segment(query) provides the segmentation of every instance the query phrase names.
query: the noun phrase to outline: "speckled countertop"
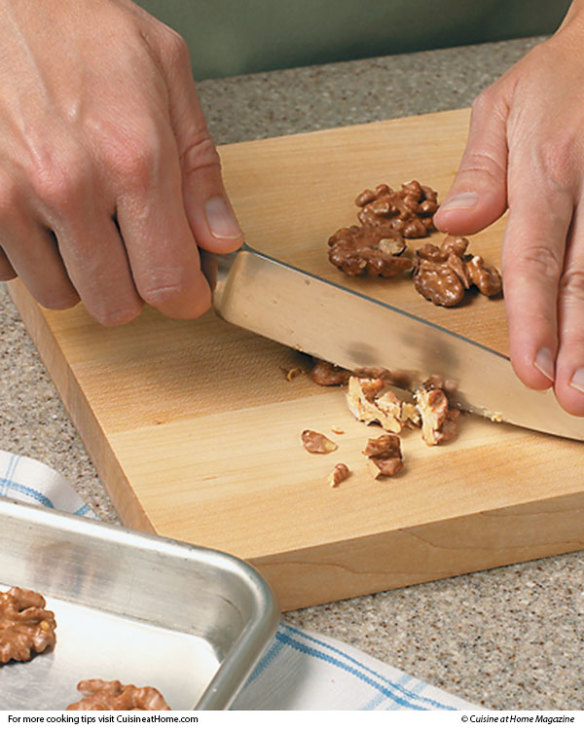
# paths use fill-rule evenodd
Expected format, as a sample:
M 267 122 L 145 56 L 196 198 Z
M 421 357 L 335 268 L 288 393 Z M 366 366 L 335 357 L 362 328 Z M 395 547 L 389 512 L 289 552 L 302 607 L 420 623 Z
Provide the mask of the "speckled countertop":
M 495 709 L 584 709 L 584 556 L 581 552 L 287 613 L 287 621 L 339 638 L 467 700 Z M 200 82 L 199 91 L 214 138 L 220 144 L 468 106 L 476 95 L 541 39 L 524 39 L 513 41 Z M 117 519 L 84 449 L 5 289 L 0 286 L 0 448 L 39 459 L 63 473 L 106 521 Z

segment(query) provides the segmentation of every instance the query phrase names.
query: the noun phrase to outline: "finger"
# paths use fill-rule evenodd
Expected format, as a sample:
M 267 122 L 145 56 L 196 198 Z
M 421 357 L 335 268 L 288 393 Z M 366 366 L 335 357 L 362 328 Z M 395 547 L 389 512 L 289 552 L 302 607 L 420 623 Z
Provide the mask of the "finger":
M 532 194 L 525 196 L 525 179 L 533 181 L 533 168 L 526 166 L 527 178 L 518 171 L 516 175 L 510 176 L 510 192 L 521 191 L 516 200 L 511 194 L 508 220 L 503 243 L 502 262 L 504 293 L 509 329 L 511 361 L 518 376 L 528 386 L 537 389 L 546 389 L 555 381 L 555 362 L 558 345 L 558 290 L 563 264 L 566 238 L 569 232 L 573 206 L 569 195 L 544 183 L 531 186 Z M 516 185 L 511 182 L 515 177 Z
M 114 196 L 100 176 L 96 176 L 91 157 L 79 146 L 72 144 L 67 148 L 63 163 L 53 167 L 34 179 L 34 205 L 44 225 L 52 230 L 58 246 L 55 250 L 71 284 L 91 316 L 104 325 L 120 325 L 137 316 L 143 305 L 134 285 L 124 246 L 112 216 L 115 209 Z M 41 259 L 36 259 L 36 265 L 41 271 Z
M 65 225 L 57 231 L 61 255 L 70 278 L 80 296 L 87 311 L 98 322 L 107 326 L 114 326 L 124 324 L 135 318 L 140 312 L 143 306 L 143 302 L 135 287 L 125 249 L 118 229 L 111 216 L 104 210 L 100 215 L 87 204 L 84 209 L 83 219 L 69 219 Z
M 507 157 L 506 124 L 507 110 L 505 105 L 489 90 L 478 97 L 473 105 L 468 138 L 459 169 L 447 197 L 434 216 L 434 222 L 438 229 L 456 235 L 467 235 L 479 231 L 499 218 L 505 211 L 507 204 Z
M 59 253 L 54 235 L 47 229 L 15 210 L 9 222 L 3 219 L 0 229 L 0 238 L 3 243 L 4 254 L 0 264 L 4 273 L 4 262 L 6 262 L 6 271 L 18 275 L 30 293 L 41 305 L 50 309 L 67 309 L 78 303 L 79 296 L 66 271 Z
M 555 394 L 559 402 L 565 410 L 575 415 L 584 416 L 584 222 L 580 212 L 575 216 L 570 239 L 570 243 L 564 264 L 564 270 L 559 287 L 559 347 L 556 364 Z
M 80 300 L 66 272 L 57 248 L 55 239 L 51 232 L 32 215 L 28 205 L 30 196 L 24 196 L 16 175 L 7 173 L 3 168 L 0 172 L 0 253 L 0 279 L 6 280 L 19 276 L 33 297 L 43 306 L 53 309 L 63 309 L 73 306 Z
M 17 275 L 9 260 L 3 250 L 0 247 L 0 281 L 8 281 L 17 277 Z
M 183 181 L 184 205 L 189 222 L 198 245 L 202 248 L 217 253 L 236 250 L 243 243 L 243 235 L 224 186 L 219 155 L 208 130 L 206 122 L 196 91 L 186 46 L 181 44 L 172 65 L 176 76 L 168 82 L 170 98 L 170 114 L 178 149 Z
M 123 191 L 118 195 L 117 210 L 118 222 L 127 252 L 136 288 L 142 299 L 168 316 L 178 318 L 195 318 L 210 307 L 211 298 L 209 285 L 201 271 L 198 250 L 183 206 L 181 173 L 174 136 L 169 128 L 139 132 L 136 137 L 136 149 L 128 153 L 122 164 Z

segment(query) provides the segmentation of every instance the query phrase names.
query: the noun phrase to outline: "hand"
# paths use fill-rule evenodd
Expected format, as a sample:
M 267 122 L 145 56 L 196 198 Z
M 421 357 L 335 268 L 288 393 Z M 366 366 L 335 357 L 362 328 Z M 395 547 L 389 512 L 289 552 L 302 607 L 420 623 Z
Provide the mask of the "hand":
M 223 187 L 218 154 L 210 137 L 194 85 L 187 48 L 179 36 L 128 0 L 0 0 L 0 267 L 0 281 L 19 276 L 37 301 L 49 308 L 68 308 L 81 299 L 91 315 L 102 324 L 116 325 L 133 319 L 146 301 L 170 317 L 194 318 L 210 307 L 210 289 L 200 267 L 199 248 L 214 252 L 234 251 L 242 244 L 242 235 Z
M 475 100 L 472 111 L 468 142 L 452 190 L 434 218 L 438 229 L 457 235 L 472 234 L 494 222 L 509 208 L 502 252 L 502 266 L 512 365 L 520 379 L 530 388 L 545 389 L 553 385 L 558 402 L 567 412 L 584 417 L 584 55 L 584 2 L 575 2 L 557 34 L 534 49 Z

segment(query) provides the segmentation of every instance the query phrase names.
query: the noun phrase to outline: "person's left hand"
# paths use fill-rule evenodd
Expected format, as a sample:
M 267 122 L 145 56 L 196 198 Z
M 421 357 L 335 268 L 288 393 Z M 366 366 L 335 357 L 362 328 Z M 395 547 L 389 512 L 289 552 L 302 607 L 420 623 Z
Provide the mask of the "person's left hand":
M 451 191 L 433 219 L 440 230 L 457 235 L 473 234 L 496 220 L 509 208 L 503 244 L 502 268 L 512 364 L 519 378 L 532 389 L 546 389 L 553 385 L 558 402 L 567 412 L 584 417 L 584 53 L 584 8 L 570 16 L 554 37 L 538 46 L 475 100 L 472 111 L 470 130 L 465 152 Z

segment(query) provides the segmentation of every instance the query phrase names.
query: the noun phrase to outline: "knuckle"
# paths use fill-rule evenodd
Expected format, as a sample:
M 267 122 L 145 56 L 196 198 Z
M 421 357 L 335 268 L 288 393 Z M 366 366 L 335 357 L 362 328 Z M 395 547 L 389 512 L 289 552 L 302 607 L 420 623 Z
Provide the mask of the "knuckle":
M 206 132 L 203 136 L 191 135 L 192 141 L 183 151 L 180 157 L 181 167 L 184 175 L 187 176 L 201 169 L 214 167 L 220 170 L 221 166 L 221 162 L 219 154 L 213 140 Z
M 562 273 L 563 259 L 555 249 L 551 248 L 543 242 L 539 243 L 536 242 L 522 248 L 514 253 L 514 263 L 516 270 L 522 273 L 526 278 L 533 277 L 539 280 L 550 281 L 556 283 L 559 281 Z
M 182 36 L 171 28 L 164 26 L 164 31 L 161 46 L 165 59 L 171 64 L 177 64 L 183 66 L 190 66 L 190 54 L 188 46 L 186 42 Z
M 543 169 L 543 179 L 551 189 L 564 190 L 569 184 L 572 178 L 571 171 L 574 161 L 575 151 L 580 147 L 580 143 L 570 135 L 565 133 L 560 134 L 549 138 L 548 142 L 540 149 L 541 161 L 541 165 Z
M 35 297 L 40 304 L 47 309 L 56 310 L 64 310 L 69 309 L 76 305 L 80 300 L 79 296 L 74 290 L 67 287 L 60 288 L 52 287 L 39 292 L 35 293 Z
M 34 166 L 29 175 L 32 188 L 38 197 L 50 210 L 68 213 L 78 208 L 79 203 L 82 198 L 86 188 L 87 171 L 86 164 L 80 155 L 68 155 L 66 160 L 62 159 L 58 161 L 39 163 Z
M 133 181 L 138 185 L 146 184 L 154 179 L 159 157 L 160 143 L 154 131 L 143 127 L 139 129 L 134 129 L 130 138 L 111 149 L 109 163 L 110 168 L 118 179 Z
M 500 93 L 497 85 L 491 85 L 480 92 L 474 99 L 471 106 L 471 117 L 474 121 L 478 118 L 484 118 L 498 114 L 498 110 L 500 109 L 501 99 Z
M 574 302 L 584 303 L 584 268 L 578 268 L 574 266 L 568 268 L 564 271 L 560 280 L 560 290 L 564 298 Z
M 204 313 L 210 306 L 210 290 L 196 286 L 191 279 L 187 280 L 182 276 L 173 281 L 150 283 L 140 290 L 140 294 L 146 303 L 172 317 L 187 318 L 196 317 Z
M 142 303 L 137 302 L 135 304 L 123 306 L 118 306 L 113 309 L 104 305 L 88 308 L 90 315 L 100 324 L 107 327 L 114 327 L 128 323 L 137 317 L 140 313 L 143 307 Z
M 156 283 L 150 284 L 143 288 L 140 293 L 146 303 L 156 308 L 161 309 L 172 305 L 183 297 L 185 288 L 183 282 L 177 281 L 178 282 Z
M 502 180 L 506 180 L 506 169 L 503 163 L 487 150 L 481 150 L 475 149 L 470 152 L 464 163 L 463 167 L 460 172 L 461 175 L 468 175 L 475 179 L 479 176 L 486 179 L 487 185 L 499 186 Z

